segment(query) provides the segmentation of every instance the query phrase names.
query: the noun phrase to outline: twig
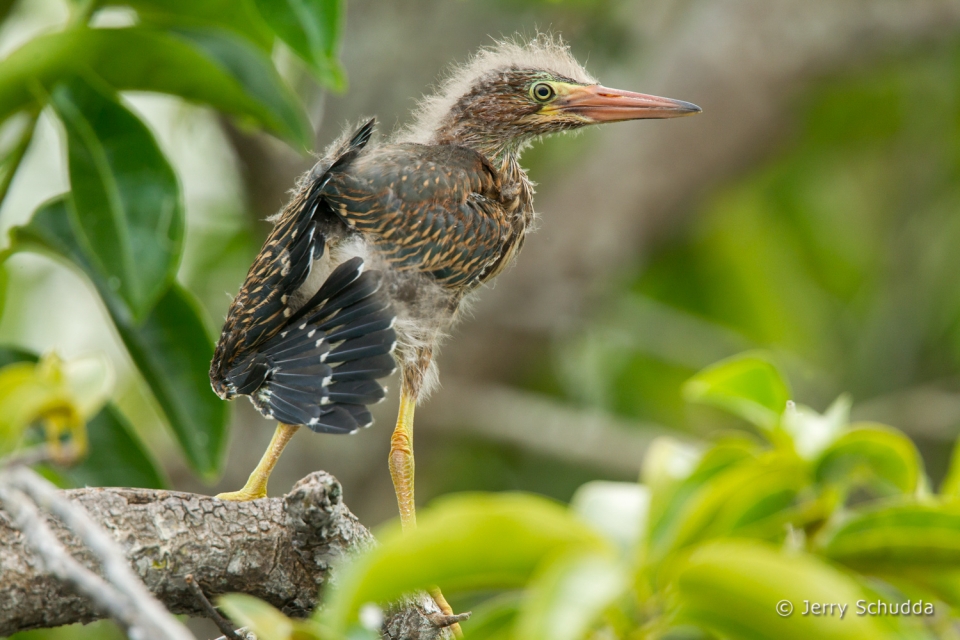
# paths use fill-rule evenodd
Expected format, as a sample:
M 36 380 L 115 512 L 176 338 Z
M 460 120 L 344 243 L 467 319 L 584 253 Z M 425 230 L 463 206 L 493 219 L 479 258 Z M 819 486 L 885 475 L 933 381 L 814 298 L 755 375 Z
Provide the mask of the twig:
M 14 525 L 23 533 L 28 545 L 39 556 L 47 570 L 93 601 L 96 606 L 117 620 L 128 632 L 132 640 L 193 640 L 193 635 L 154 599 L 132 572 L 114 543 L 90 518 L 82 508 L 69 501 L 51 484 L 28 468 L 15 467 L 0 472 L 0 501 L 14 518 Z M 83 566 L 72 557 L 46 524 L 38 506 L 58 516 L 87 546 L 101 562 L 110 584 Z
M 45 444 L 21 450 L 0 459 L 0 469 L 22 466 L 28 467 L 33 465 L 51 461 L 53 456 L 48 446 Z
M 465 612 L 463 613 L 450 615 L 442 613 L 435 613 L 425 616 L 438 628 L 453 627 L 451 626 L 467 620 L 471 617 L 471 612 Z
M 234 627 L 211 603 L 191 573 L 185 577 L 185 581 L 200 603 L 207 616 L 220 630 L 224 635 L 223 637 L 229 640 L 241 640 L 240 636 L 238 636 Z

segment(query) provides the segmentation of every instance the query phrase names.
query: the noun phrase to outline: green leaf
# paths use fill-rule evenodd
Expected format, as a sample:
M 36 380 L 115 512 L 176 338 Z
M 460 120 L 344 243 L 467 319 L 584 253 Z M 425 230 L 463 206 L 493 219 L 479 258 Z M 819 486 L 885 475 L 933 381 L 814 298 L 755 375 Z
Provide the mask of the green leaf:
M 73 234 L 63 199 L 55 199 L 41 206 L 27 226 L 14 228 L 11 233 L 15 250 L 40 249 L 70 262 L 86 274 L 99 292 L 123 342 L 151 390 L 192 467 L 206 477 L 216 476 L 222 463 L 226 442 L 226 405 L 210 391 L 207 372 L 213 353 L 213 344 L 202 322 L 197 305 L 190 294 L 176 283 L 168 289 L 142 324 L 136 324 L 114 292 L 91 266 Z
M 536 495 L 507 494 L 463 494 L 438 500 L 419 514 L 417 529 L 404 535 L 396 525 L 377 537 L 382 543 L 343 569 L 339 586 L 321 617 L 334 630 L 343 631 L 355 619 L 361 606 L 368 602 L 387 603 L 406 593 L 435 585 L 440 586 L 448 597 L 459 592 L 485 589 L 514 588 L 524 585 L 544 558 L 553 557 L 574 549 L 581 553 L 593 550 L 612 553 L 612 547 L 599 535 L 559 504 Z
M 710 479 L 724 471 L 746 460 L 755 460 L 758 455 L 758 448 L 754 442 L 741 438 L 730 438 L 720 441 L 712 448 L 702 453 L 696 453 L 688 447 L 679 446 L 668 438 L 658 438 L 649 449 L 643 463 L 642 480 L 651 489 L 651 494 L 646 537 L 651 548 L 664 548 L 685 508 L 686 504 Z
M 960 569 L 960 504 L 909 504 L 878 507 L 858 513 L 832 531 L 825 533 L 819 544 L 821 553 L 828 558 L 863 571 L 880 572 L 907 570 L 920 567 L 942 570 Z
M 4 123 L 2 135 L 6 137 L 8 131 L 17 131 L 14 143 L 2 151 L 2 161 L 0 161 L 0 206 L 5 200 L 11 186 L 24 157 L 31 144 L 39 115 L 39 109 L 31 113 L 22 113 Z M 0 313 L 2 313 L 2 300 L 0 300 Z
M 284 42 L 307 63 L 321 81 L 338 91 L 344 88 L 344 76 L 337 60 L 337 53 L 343 21 L 343 0 L 255 0 L 257 7 L 264 19 Z
M 291 640 L 294 630 L 295 623 L 281 612 L 269 604 L 257 598 L 244 594 L 228 594 L 218 599 L 218 604 L 223 610 L 236 624 L 249 628 L 262 640 Z
M 720 457 L 725 463 L 721 464 L 707 453 L 698 470 L 676 490 L 649 534 L 649 548 L 654 559 L 662 559 L 668 553 L 705 539 L 733 534 L 771 539 L 782 537 L 787 524 L 804 516 L 798 500 L 801 491 L 809 481 L 803 462 L 790 452 L 769 452 L 757 458 Z
M 950 465 L 940 488 L 941 495 L 952 497 L 960 497 L 960 439 L 958 439 L 954 446 L 951 459 Z
M 787 555 L 766 544 L 746 541 L 723 541 L 706 544 L 695 549 L 677 568 L 673 583 L 677 622 L 693 624 L 724 637 L 746 640 L 849 640 L 901 638 L 895 618 L 855 615 L 856 601 L 869 598 L 869 594 L 852 579 L 814 557 L 802 554 Z M 827 616 L 802 615 L 808 603 L 840 603 L 848 605 L 842 620 L 839 615 Z M 780 601 L 788 601 L 793 608 L 792 614 L 784 617 L 776 612 Z
M 17 0 L 0 0 L 0 22 L 5 21 L 9 16 L 9 15 L 16 4 Z
M 510 591 L 488 600 L 473 608 L 469 619 L 460 624 L 467 640 L 514 640 L 513 629 L 520 607 L 521 592 L 515 591 Z
M 916 492 L 922 472 L 922 460 L 913 442 L 902 433 L 886 425 L 871 423 L 859 423 L 854 425 L 852 430 L 842 435 L 827 448 L 816 463 L 815 476 L 818 482 L 837 484 L 848 486 L 872 486 L 882 494 L 911 493 Z
M 0 318 L 4 317 L 4 312 L 6 305 L 9 288 L 9 272 L 6 266 L 6 262 L 2 259 L 2 254 L 0 254 Z
M 134 487 L 161 489 L 166 487 L 167 483 L 157 464 L 121 413 L 109 404 L 87 423 L 89 450 L 87 455 L 78 465 L 58 470 L 58 474 L 73 486 Z
M 718 407 L 742 418 L 765 430 L 771 430 L 776 426 L 790 396 L 790 392 L 783 376 L 767 355 L 760 352 L 748 352 L 722 361 L 703 370 L 688 380 L 683 387 L 683 394 L 687 401 Z
M 72 190 L 70 213 L 75 234 L 87 257 L 110 287 L 121 297 L 137 322 L 141 321 L 174 279 L 182 249 L 184 225 L 184 213 L 177 178 L 147 127 L 113 96 L 104 93 L 78 78 L 55 86 L 52 95 L 52 103 L 67 132 L 69 173 Z
M 548 565 L 532 582 L 528 588 L 519 616 L 515 636 L 527 640 L 577 640 L 583 637 L 595 624 L 605 610 L 624 594 L 629 583 L 626 568 L 608 555 L 586 554 L 562 558 Z
M 97 3 L 101 6 L 129 6 L 137 12 L 141 24 L 151 26 L 166 28 L 191 27 L 211 27 L 225 29 L 241 36 L 265 52 L 270 52 L 274 41 L 274 35 L 262 18 L 251 0 L 107 0 Z
M 312 127 L 298 99 L 277 74 L 270 60 L 258 51 L 246 45 L 242 39 L 220 30 L 196 28 L 182 28 L 171 31 L 192 44 L 242 85 L 244 91 L 259 103 L 267 107 L 269 113 L 280 119 L 280 126 L 274 125 L 278 132 L 288 131 L 304 150 L 312 146 Z
M 305 148 L 311 144 L 311 128 L 302 107 L 296 97 L 282 81 L 268 58 L 241 38 L 223 30 L 195 28 L 173 34 L 147 28 L 137 27 L 122 29 L 98 29 L 74 28 L 32 39 L 0 63 L 0 122 L 22 108 L 44 104 L 46 96 L 61 79 L 92 72 L 116 90 L 150 91 L 175 95 L 211 106 L 224 112 L 252 119 L 277 134 Z
M 12 345 L 4 344 L 0 346 L 0 368 L 12 363 L 21 362 L 30 362 L 35 363 L 39 359 L 38 355 L 27 350 Z

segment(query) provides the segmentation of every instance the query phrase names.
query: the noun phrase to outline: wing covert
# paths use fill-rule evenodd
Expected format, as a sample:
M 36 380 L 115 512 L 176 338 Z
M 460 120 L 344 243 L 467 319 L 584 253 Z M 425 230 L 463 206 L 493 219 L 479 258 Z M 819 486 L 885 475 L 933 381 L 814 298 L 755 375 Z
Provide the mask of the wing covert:
M 482 280 L 485 273 L 500 260 L 511 235 L 510 217 L 500 201 L 499 177 L 479 153 L 462 147 L 405 144 L 389 146 L 364 154 L 348 170 L 332 176 L 322 189 L 322 195 L 337 215 L 350 227 L 367 235 L 377 244 L 383 257 L 396 269 L 425 271 L 443 284 L 453 287 L 471 285 Z

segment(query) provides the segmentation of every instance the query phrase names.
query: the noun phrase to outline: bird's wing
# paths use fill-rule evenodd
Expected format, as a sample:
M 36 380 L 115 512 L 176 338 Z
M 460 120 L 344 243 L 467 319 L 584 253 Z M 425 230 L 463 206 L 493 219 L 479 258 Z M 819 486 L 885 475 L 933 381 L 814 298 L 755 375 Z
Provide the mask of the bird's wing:
M 293 311 L 288 305 L 293 295 L 309 276 L 314 261 L 322 256 L 326 244 L 317 213 L 318 202 L 310 196 L 314 188 L 301 192 L 284 210 L 253 263 L 239 292 L 229 309 L 215 356 L 211 376 L 223 365 L 227 365 L 278 333 L 291 319 Z M 314 185 L 322 184 L 353 161 L 369 140 L 374 124 L 372 119 L 359 129 L 333 156 L 333 161 L 312 180 Z
M 477 282 L 501 259 L 512 232 L 510 217 L 500 202 L 499 176 L 481 155 L 466 148 L 449 145 L 436 146 L 404 144 L 385 146 L 362 155 L 345 170 L 334 175 L 322 186 L 321 195 L 342 221 L 374 241 L 383 257 L 397 270 L 416 270 L 430 274 L 439 282 L 451 287 L 468 286 Z
M 381 290 L 382 274 L 376 271 L 364 271 L 362 258 L 355 257 L 339 265 L 328 277 L 315 296 L 319 302 L 311 306 L 308 313 L 294 315 L 283 329 L 227 368 L 225 375 L 237 394 L 248 395 L 261 414 L 288 424 L 303 424 L 317 432 L 348 433 L 371 424 L 373 419 L 366 406 L 385 398 L 385 390 L 376 380 L 390 374 L 396 367 L 391 353 L 396 343 L 396 334 L 393 329 L 394 315 L 388 299 Z

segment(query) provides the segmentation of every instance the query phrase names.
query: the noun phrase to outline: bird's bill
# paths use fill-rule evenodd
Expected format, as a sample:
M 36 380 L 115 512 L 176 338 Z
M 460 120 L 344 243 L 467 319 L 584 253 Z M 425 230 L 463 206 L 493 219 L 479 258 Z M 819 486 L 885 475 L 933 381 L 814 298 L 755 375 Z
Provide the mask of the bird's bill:
M 638 119 L 661 119 L 692 115 L 703 111 L 696 105 L 684 101 L 609 88 L 599 85 L 573 86 L 557 101 L 555 109 L 576 114 L 597 123 L 615 122 Z

